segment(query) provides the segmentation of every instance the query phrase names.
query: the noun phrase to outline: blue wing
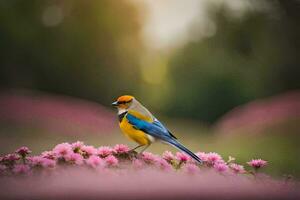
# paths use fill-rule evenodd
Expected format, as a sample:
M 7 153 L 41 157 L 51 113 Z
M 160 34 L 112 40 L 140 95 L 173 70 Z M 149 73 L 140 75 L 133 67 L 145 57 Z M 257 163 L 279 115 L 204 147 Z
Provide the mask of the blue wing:
M 177 137 L 175 136 L 166 128 L 165 127 L 162 123 L 155 118 L 154 122 L 152 123 L 166 130 L 169 134 L 169 135 L 175 139 L 177 139 Z
M 167 140 L 168 138 L 172 138 L 172 136 L 166 128 L 156 119 L 155 119 L 153 123 L 152 123 L 139 119 L 133 115 L 127 112 L 126 117 L 130 124 L 132 124 L 136 129 L 141 130 L 146 133 L 156 138 L 163 140 Z
M 139 119 L 133 115 L 127 112 L 126 117 L 129 123 L 133 125 L 136 129 L 140 130 L 154 137 L 170 144 L 184 152 L 191 156 L 193 158 L 200 163 L 202 162 L 200 158 L 180 143 L 176 140 L 176 137 L 171 134 L 163 125 L 164 124 L 160 123 L 156 118 L 152 123 Z

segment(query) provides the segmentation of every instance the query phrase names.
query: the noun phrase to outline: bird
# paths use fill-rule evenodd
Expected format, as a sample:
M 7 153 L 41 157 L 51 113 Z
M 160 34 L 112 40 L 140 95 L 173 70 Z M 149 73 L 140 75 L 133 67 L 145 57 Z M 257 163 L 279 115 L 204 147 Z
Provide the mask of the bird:
M 128 95 L 121 95 L 116 101 L 112 103 L 112 106 L 116 107 L 118 111 L 118 116 L 119 124 L 120 128 L 125 135 L 130 139 L 138 143 L 138 146 L 132 149 L 131 152 L 141 147 L 144 147 L 140 153 L 144 151 L 153 143 L 158 141 L 169 144 L 174 147 L 187 154 L 199 163 L 201 164 L 202 160 L 196 155 L 178 141 L 177 137 L 172 134 L 160 121 L 151 114 L 149 110 L 142 105 L 134 96 Z

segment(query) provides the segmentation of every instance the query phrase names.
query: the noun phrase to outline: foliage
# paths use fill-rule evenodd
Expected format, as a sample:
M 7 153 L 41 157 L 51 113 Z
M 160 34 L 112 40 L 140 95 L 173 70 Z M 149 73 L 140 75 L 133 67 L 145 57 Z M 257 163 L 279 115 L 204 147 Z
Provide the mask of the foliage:
M 146 19 L 146 15 L 140 14 L 135 4 L 130 1 L 111 1 L 107 0 L 97 1 L 32 1 L 13 0 L 0 2 L 0 22 L 1 26 L 0 37 L 1 41 L 0 52 L 1 56 L 0 83 L 0 88 L 22 88 L 35 89 L 75 96 L 92 100 L 108 105 L 118 95 L 128 93 L 136 95 L 148 105 L 156 109 L 162 114 L 177 117 L 197 118 L 209 122 L 213 122 L 223 114 L 234 107 L 241 104 L 260 97 L 270 96 L 287 90 L 299 88 L 298 73 L 299 75 L 299 59 L 297 54 L 299 50 L 299 4 L 297 0 L 266 0 L 257 4 L 266 5 L 266 9 L 249 9 L 239 17 L 233 17 L 228 9 L 224 6 L 214 6 L 208 3 L 207 13 L 216 31 L 208 37 L 201 40 L 188 43 L 184 47 L 172 49 L 167 55 L 159 51 L 152 52 L 143 45 L 140 34 Z M 152 77 L 159 77 L 160 82 L 152 85 L 143 80 L 143 76 Z M 186 31 L 194 38 L 198 38 L 198 33 L 192 29 Z M 158 55 L 159 59 L 144 59 L 149 54 Z M 197 18 L 194 25 L 197 27 Z
M 83 1 L 79 0 L 69 1 L 40 1 L 36 0 L 28 2 L 17 0 L 11 1 L 1 1 L 0 6 L 0 21 L 1 27 L 0 36 L 2 43 L 0 49 L 1 58 L 0 81 L 0 86 L 9 88 L 13 87 L 30 88 L 93 99 L 105 103 L 110 103 L 111 97 L 132 89 L 136 83 L 137 71 L 136 67 L 138 62 L 137 58 L 142 47 L 138 34 L 140 24 L 137 18 L 137 12 L 134 6 L 125 1 L 112 1 L 108 0 L 94 1 Z
M 210 14 L 214 20 L 216 31 L 215 35 L 197 42 L 191 42 L 181 49 L 176 51 L 170 62 L 170 71 L 171 75 L 173 92 L 166 98 L 171 99 L 175 98 L 177 99 L 167 106 L 167 111 L 171 116 L 199 118 L 206 121 L 213 122 L 229 110 L 239 105 L 255 99 L 280 93 L 287 90 L 296 89 L 300 87 L 298 79 L 294 74 L 299 74 L 299 61 L 297 53 L 299 49 L 297 32 L 299 34 L 299 5 L 296 1 L 279 1 L 278 5 L 275 1 L 266 1 L 271 4 L 271 9 L 267 11 L 249 11 L 241 18 L 232 17 L 226 8 L 212 9 Z

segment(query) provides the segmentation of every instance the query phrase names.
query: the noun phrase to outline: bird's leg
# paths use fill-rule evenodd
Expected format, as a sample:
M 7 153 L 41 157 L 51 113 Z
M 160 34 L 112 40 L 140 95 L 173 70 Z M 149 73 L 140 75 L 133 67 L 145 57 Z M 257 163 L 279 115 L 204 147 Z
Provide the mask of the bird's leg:
M 130 157 L 135 157 L 136 159 L 138 154 L 135 150 L 143 146 L 145 145 L 138 145 L 138 146 L 130 150 L 129 150 L 128 154 L 129 152 Z
M 145 145 L 138 145 L 138 146 L 130 150 L 130 152 L 132 152 L 137 149 Z
M 145 146 L 136 156 L 136 158 L 142 158 L 142 153 L 151 145 L 149 144 Z M 143 146 L 144 146 L 144 145 L 143 144 Z
M 146 147 L 142 149 L 139 154 L 141 154 L 151 145 L 149 144 L 145 146 Z

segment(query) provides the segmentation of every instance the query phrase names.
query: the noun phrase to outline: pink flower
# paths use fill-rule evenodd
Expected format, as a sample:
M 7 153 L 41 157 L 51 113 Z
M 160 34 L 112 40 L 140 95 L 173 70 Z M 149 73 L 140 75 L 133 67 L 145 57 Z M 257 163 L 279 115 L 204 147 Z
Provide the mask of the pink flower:
M 21 147 L 14 152 L 22 156 L 23 157 L 24 157 L 29 154 L 31 153 L 31 152 L 28 147 L 22 146 L 24 147 Z
M 199 166 L 198 168 L 195 164 L 187 163 L 188 164 L 184 165 L 183 169 L 186 173 L 190 174 L 194 174 L 198 172 L 199 170 Z
M 214 166 L 213 166 L 216 171 L 220 172 L 224 172 L 228 170 L 228 166 L 224 163 L 222 162 L 218 162 L 220 163 L 215 163 Z
M 4 165 L 0 164 L 0 174 L 6 172 L 4 171 L 8 168 Z
M 138 169 L 139 169 L 143 168 L 144 164 L 143 162 L 138 159 L 134 159 L 132 163 L 133 167 L 133 168 Z
M 170 162 L 175 159 L 175 156 L 171 153 L 173 152 L 167 151 L 165 151 L 162 156 L 163 158 L 164 159 L 169 162 Z
M 38 166 L 47 168 L 51 168 L 55 167 L 56 163 L 56 161 L 51 159 L 46 158 L 39 156 L 34 156 L 27 159 L 30 161 L 30 165 L 33 167 Z
M 233 163 L 229 165 L 230 169 L 232 169 L 233 172 L 237 174 L 240 173 L 245 173 L 245 171 L 244 166 L 236 164 L 237 163 Z
M 6 155 L 2 158 L 3 163 L 4 162 L 14 162 L 20 159 L 20 157 L 18 155 L 14 154 L 8 154 Z
M 105 160 L 107 165 L 110 166 L 117 166 L 118 164 L 118 160 L 115 156 L 111 155 L 105 158 Z
M 86 164 L 91 167 L 96 168 L 102 166 L 103 166 L 103 160 L 99 157 L 95 155 L 91 155 L 86 161 Z
M 72 142 L 71 146 L 74 151 L 78 151 L 80 149 L 84 146 L 84 143 L 80 141 L 78 141 L 73 143 Z
M 168 171 L 172 169 L 172 167 L 165 159 L 159 158 L 160 159 L 157 159 L 155 164 L 157 164 L 155 165 L 161 169 L 161 170 Z
M 116 153 L 128 153 L 130 149 L 129 148 L 129 147 L 123 144 L 118 144 L 116 145 L 115 145 L 114 149 Z
M 42 166 L 43 158 L 44 157 L 36 156 L 32 156 L 34 157 L 29 157 L 28 159 L 30 162 L 31 166 Z M 46 158 L 45 158 L 43 159 L 48 159 Z
M 97 150 L 94 146 L 90 146 L 86 145 L 84 146 L 82 146 L 81 149 L 81 151 L 85 154 L 83 155 L 88 157 L 92 155 L 96 155 L 97 154 Z
M 55 159 L 55 157 L 54 152 L 50 151 L 45 151 L 41 153 L 41 157 L 49 159 Z
M 44 158 L 42 158 L 41 163 L 41 165 L 45 168 L 54 168 L 56 165 L 56 161 L 50 159 Z
M 15 165 L 12 171 L 14 172 L 12 173 L 19 174 L 28 174 L 30 171 L 30 167 L 27 165 L 21 164 L 17 164 L 19 165 Z
M 73 153 L 73 151 L 71 145 L 68 143 L 63 143 L 56 145 L 54 149 L 53 148 L 53 152 L 57 158 L 61 158 L 69 154 Z
M 83 164 L 83 158 L 80 154 L 76 153 L 72 153 L 67 155 L 66 154 L 65 159 L 66 161 L 72 163 L 72 164 L 81 165 Z
M 207 162 L 208 160 L 208 155 L 204 152 L 197 152 L 196 154 L 203 162 Z
M 256 169 L 258 169 L 263 167 L 267 165 L 267 161 L 260 159 L 254 159 L 248 162 L 247 163 L 247 164 Z
M 177 152 L 176 154 L 176 158 L 181 162 L 186 162 L 191 159 L 190 158 L 187 154 L 186 154 L 182 152 Z
M 156 161 L 157 159 L 157 157 L 153 154 L 149 152 L 143 152 L 142 154 L 142 158 L 145 162 L 152 163 Z
M 16 162 L 16 161 L 20 159 L 20 156 L 16 154 L 9 154 L 5 155 L 5 156 L 1 158 L 1 163 L 7 166 L 8 166 L 12 167 Z
M 103 158 L 109 156 L 110 154 L 111 156 L 114 151 L 115 150 L 107 146 L 103 146 L 99 148 L 98 147 L 98 151 L 97 154 L 101 157 Z
M 221 162 L 225 162 L 221 159 L 223 158 L 218 154 L 214 152 L 210 152 L 206 154 L 207 158 L 207 160 L 208 164 L 213 165 L 216 163 Z

